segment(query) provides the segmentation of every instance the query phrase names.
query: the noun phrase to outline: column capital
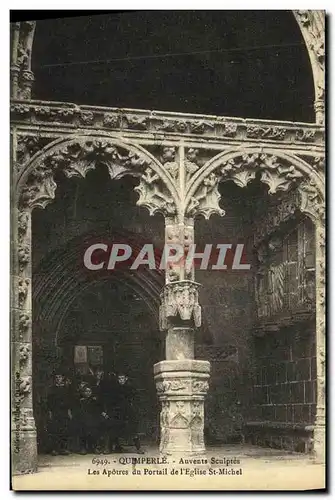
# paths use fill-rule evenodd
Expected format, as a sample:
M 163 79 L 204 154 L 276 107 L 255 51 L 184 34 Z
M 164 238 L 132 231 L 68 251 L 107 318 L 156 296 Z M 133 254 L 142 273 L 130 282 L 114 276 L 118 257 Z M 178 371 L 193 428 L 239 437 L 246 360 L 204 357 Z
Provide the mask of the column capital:
M 192 327 L 200 327 L 201 323 L 201 308 L 199 304 L 198 292 L 201 285 L 199 283 L 189 280 L 184 280 L 182 281 L 177 281 L 166 284 L 161 292 L 160 321 L 160 326 L 161 330 L 167 330 L 171 326 L 181 326 L 187 322 L 187 326 Z

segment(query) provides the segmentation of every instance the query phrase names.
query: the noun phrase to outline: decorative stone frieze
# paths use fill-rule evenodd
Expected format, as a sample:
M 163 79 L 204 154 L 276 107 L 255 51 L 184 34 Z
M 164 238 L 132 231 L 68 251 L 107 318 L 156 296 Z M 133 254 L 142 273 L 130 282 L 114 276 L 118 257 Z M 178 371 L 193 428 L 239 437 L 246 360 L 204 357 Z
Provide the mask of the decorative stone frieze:
M 203 116 L 200 120 L 198 115 L 192 115 L 180 113 L 167 113 L 155 111 L 131 110 L 93 106 L 85 106 L 69 103 L 61 103 L 34 101 L 22 101 L 13 99 L 10 106 L 11 114 L 11 123 L 16 124 L 33 124 L 39 127 L 39 134 L 43 133 L 44 128 L 49 131 L 51 125 L 63 133 L 75 133 L 81 128 L 84 132 L 90 130 L 97 130 L 109 132 L 120 129 L 125 137 L 133 137 L 137 141 L 143 136 L 146 142 L 150 140 L 157 145 L 157 138 L 163 141 L 168 137 L 175 142 L 181 136 L 188 140 L 195 140 L 199 143 L 190 147 L 196 149 L 200 146 L 208 148 L 209 144 L 203 144 L 203 138 L 209 139 L 214 145 L 223 141 L 232 144 L 241 144 L 258 142 L 264 144 L 291 145 L 296 142 L 302 144 L 321 144 L 324 140 L 324 129 L 322 125 L 308 124 L 297 124 L 293 122 L 274 122 L 270 120 L 258 120 L 212 116 Z

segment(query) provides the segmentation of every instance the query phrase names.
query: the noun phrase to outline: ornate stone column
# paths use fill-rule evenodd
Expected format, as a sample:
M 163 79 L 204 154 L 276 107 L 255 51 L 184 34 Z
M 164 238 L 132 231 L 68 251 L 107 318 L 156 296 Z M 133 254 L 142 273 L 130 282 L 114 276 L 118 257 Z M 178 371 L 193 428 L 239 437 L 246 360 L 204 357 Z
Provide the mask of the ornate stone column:
M 11 54 L 11 97 L 15 99 L 26 100 L 31 99 L 31 91 L 34 80 L 34 75 L 31 69 L 31 57 L 33 40 L 36 21 L 23 21 L 25 22 L 13 23 L 11 43 L 12 41 Z
M 170 248 L 172 252 L 176 245 L 183 249 L 183 253 L 176 262 L 169 264 L 166 270 L 166 284 L 161 294 L 160 321 L 161 330 L 166 331 L 166 360 L 154 365 L 154 373 L 158 395 L 162 406 L 160 418 L 161 437 L 160 444 L 160 452 L 166 454 L 182 453 L 191 455 L 204 453 L 205 449 L 204 440 L 204 399 L 208 389 L 208 383 L 210 368 L 210 362 L 194 359 L 194 345 L 195 329 L 201 325 L 201 310 L 198 300 L 198 290 L 200 285 L 194 281 L 194 267 L 185 265 L 185 257 L 190 245 L 193 241 L 193 219 L 186 219 L 181 222 L 174 222 L 167 218 L 165 237 L 166 244 L 165 251 Z
M 12 261 L 12 285 L 11 318 L 12 348 L 11 359 L 13 384 L 12 391 L 12 456 L 14 473 L 24 473 L 37 471 L 37 451 L 36 430 L 33 413 L 32 390 L 32 318 L 31 259 L 31 211 L 14 209 L 13 216 L 12 238 L 17 242 L 13 244 L 19 250 L 14 253 Z
M 326 372 L 325 365 L 325 353 L 326 349 L 325 328 L 325 228 L 322 221 L 317 221 L 315 229 L 316 243 L 316 370 L 317 380 L 316 411 L 316 416 L 314 432 L 314 454 L 316 462 L 325 463 L 326 428 L 325 415 L 325 376 Z
M 314 81 L 315 95 L 314 107 L 316 123 L 323 125 L 325 121 L 325 11 L 319 10 L 295 10 L 293 12 L 299 25 L 306 44 L 312 68 Z

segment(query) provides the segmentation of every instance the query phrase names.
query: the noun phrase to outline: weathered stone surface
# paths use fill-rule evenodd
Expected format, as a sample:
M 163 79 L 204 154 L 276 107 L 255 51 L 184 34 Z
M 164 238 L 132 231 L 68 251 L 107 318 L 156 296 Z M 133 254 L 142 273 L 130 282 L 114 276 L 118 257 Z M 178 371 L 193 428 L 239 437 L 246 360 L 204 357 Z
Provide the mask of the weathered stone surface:
M 194 347 L 195 343 L 194 336 L 194 332 L 193 328 L 181 327 L 170 327 L 167 333 L 166 340 L 166 360 L 175 360 L 194 359 Z
M 185 360 L 179 361 L 163 361 L 154 365 L 154 372 L 157 392 L 161 403 L 160 425 L 161 429 L 160 452 L 166 454 L 198 455 L 204 453 L 205 449 L 204 438 L 204 399 L 208 389 L 208 383 L 210 368 L 210 363 L 206 361 L 194 360 Z

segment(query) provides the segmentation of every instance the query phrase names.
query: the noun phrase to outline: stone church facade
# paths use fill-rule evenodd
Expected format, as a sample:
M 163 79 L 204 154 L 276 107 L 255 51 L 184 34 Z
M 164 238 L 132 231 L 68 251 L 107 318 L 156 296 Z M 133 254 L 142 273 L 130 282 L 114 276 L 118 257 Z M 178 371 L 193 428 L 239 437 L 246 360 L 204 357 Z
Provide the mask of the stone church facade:
M 243 226 L 248 233 L 254 260 L 252 277 L 241 281 L 240 290 L 251 298 L 248 306 L 252 313 L 242 326 L 238 321 L 245 306 L 234 302 L 235 313 L 220 296 L 221 278 L 206 273 L 199 284 L 194 268 L 187 271 L 182 264 L 165 271 L 162 282 L 151 276 L 132 277 L 132 287 L 141 293 L 154 318 L 152 328 L 162 340 L 163 356 L 157 355 L 150 377 L 155 384 L 159 402 L 159 446 L 162 453 L 202 454 L 205 448 L 204 430 L 213 427 L 218 436 L 228 421 L 244 442 L 313 453 L 317 461 L 324 461 L 325 453 L 325 185 L 324 98 L 325 89 L 324 12 L 295 10 L 294 15 L 304 38 L 310 59 L 315 89 L 315 123 L 298 123 L 131 109 L 121 109 L 30 99 L 34 78 L 31 68 L 35 22 L 14 23 L 12 27 L 11 94 L 11 284 L 12 448 L 14 473 L 36 472 L 38 448 L 38 401 L 34 394 L 43 345 L 54 346 L 54 340 L 46 341 L 48 333 L 57 331 L 60 312 L 76 289 L 89 283 L 75 278 L 70 264 L 67 271 L 49 263 L 42 273 L 34 263 L 34 216 L 42 217 L 54 203 L 64 204 L 63 198 L 57 199 L 57 187 L 67 179 L 86 178 L 103 166 L 113 182 L 128 178 L 138 207 L 142 207 L 148 234 L 157 234 L 162 244 L 177 243 L 186 248 L 206 237 L 213 219 L 217 232 L 226 215 L 220 204 L 225 183 L 246 191 L 258 179 L 266 189 L 266 209 L 261 195 L 245 201 L 244 213 L 258 214 Z M 233 338 L 252 346 L 252 367 L 246 363 L 238 383 L 242 395 L 220 407 L 218 402 L 230 389 L 225 383 L 233 378 L 243 362 Z M 225 330 L 236 321 L 236 337 L 232 333 L 230 345 L 198 337 L 196 331 L 213 330 L 224 314 L 229 318 Z M 41 251 L 56 244 L 51 233 Z M 213 379 L 220 396 L 216 400 L 212 388 Z M 55 233 L 60 238 L 61 228 L 55 225 Z M 249 401 L 243 400 L 243 391 L 249 393 Z M 141 342 L 134 343 L 140 351 Z

